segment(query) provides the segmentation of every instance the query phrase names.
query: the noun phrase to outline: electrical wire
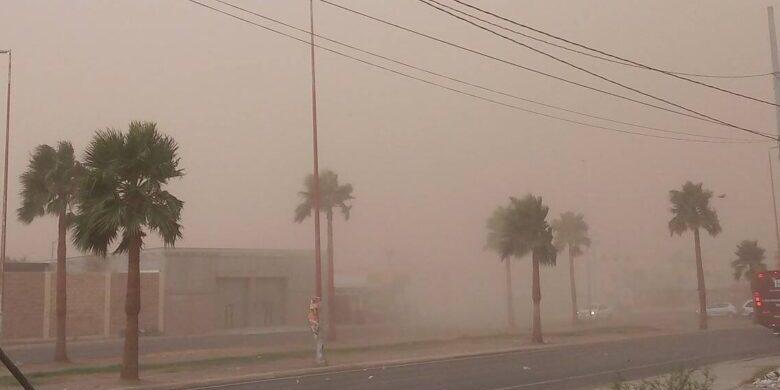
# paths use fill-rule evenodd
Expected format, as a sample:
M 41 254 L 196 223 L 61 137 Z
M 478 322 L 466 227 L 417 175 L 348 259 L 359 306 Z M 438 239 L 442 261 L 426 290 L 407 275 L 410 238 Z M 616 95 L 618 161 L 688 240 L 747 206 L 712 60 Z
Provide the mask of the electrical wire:
M 318 38 L 394 63 L 422 72 L 485 91 L 501 95 L 507 97 L 553 109 L 575 114 L 595 119 L 661 132 L 705 138 L 734 141 L 738 143 L 747 143 L 768 142 L 760 140 L 737 139 L 728 137 L 724 137 L 692 133 L 676 130 L 670 130 L 629 122 L 613 119 L 607 117 L 585 113 L 578 111 L 554 105 L 523 97 L 510 93 L 487 87 L 451 76 L 417 66 L 345 43 L 319 34 L 313 34 Z M 310 35 L 310 31 L 270 17 L 243 7 L 238 6 L 229 2 L 222 0 L 212 0 L 232 8 L 284 26 Z
M 672 109 L 643 101 L 573 81 L 538 70 L 489 54 L 430 35 L 353 9 L 328 0 L 320 0 L 321 2 L 343 10 L 393 27 L 443 44 L 487 58 L 534 73 L 558 80 L 559 81 L 584 88 L 621 99 L 672 113 L 705 122 L 712 123 L 734 128 L 777 141 L 777 138 L 762 132 L 748 129 L 743 129 L 715 120 Z
M 567 43 L 588 50 L 622 61 L 635 65 L 642 68 L 660 73 L 682 80 L 746 99 L 762 103 L 773 106 L 780 107 L 777 103 L 754 97 L 689 78 L 683 76 L 678 74 L 654 67 L 628 59 L 566 39 L 527 25 L 515 21 L 478 7 L 460 0 L 452 0 L 457 3 L 505 21 L 538 33 Z
M 771 139 L 777 139 L 767 134 L 740 126 L 717 118 L 674 102 L 666 98 L 660 97 L 614 80 L 601 74 L 592 71 L 568 61 L 502 34 L 451 12 L 434 4 L 428 0 L 417 0 L 420 2 L 431 7 L 474 26 L 510 41 L 528 49 L 578 70 L 607 82 L 631 91 L 692 113 L 717 122 L 727 126 L 757 135 Z M 765 102 L 774 105 L 774 103 Z
M 673 137 L 635 132 L 587 123 L 551 115 L 527 109 L 453 88 L 414 76 L 376 64 L 370 62 L 338 51 L 315 44 L 314 46 L 322 50 L 377 68 L 433 86 L 481 100 L 531 114 L 578 125 L 626 134 L 661 139 L 679 141 L 683 142 L 733 144 L 733 141 L 727 141 L 700 139 L 696 139 Z M 266 30 L 292 39 L 302 43 L 308 46 L 312 44 L 308 41 L 274 29 L 230 13 L 208 5 L 196 0 L 187 0 L 189 2 L 208 9 Z
M 450 10 L 475 19 L 493 26 L 538 42 L 564 50 L 604 61 L 630 67 L 645 69 L 641 66 L 628 62 L 617 60 L 611 58 L 598 55 L 579 50 L 536 37 L 522 32 L 479 17 L 443 3 L 434 2 Z M 721 75 L 694 73 L 689 73 L 677 71 L 665 70 L 665 72 L 679 75 L 706 78 L 715 78 L 732 79 L 751 78 L 767 76 L 772 76 L 774 72 L 749 74 L 727 75 Z

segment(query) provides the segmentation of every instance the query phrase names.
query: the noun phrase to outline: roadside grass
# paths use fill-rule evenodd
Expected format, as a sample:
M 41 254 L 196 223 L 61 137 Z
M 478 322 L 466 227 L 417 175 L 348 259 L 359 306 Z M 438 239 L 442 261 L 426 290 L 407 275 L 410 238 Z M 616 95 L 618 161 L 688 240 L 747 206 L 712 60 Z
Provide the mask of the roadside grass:
M 144 371 L 175 372 L 201 367 L 206 367 L 235 364 L 264 363 L 293 358 L 304 358 L 312 356 L 312 350 L 307 348 L 287 351 L 279 351 L 263 353 L 259 352 L 251 355 L 229 356 L 160 363 L 140 363 L 140 369 Z M 465 335 L 449 338 L 409 341 L 393 343 L 355 346 L 344 346 L 328 349 L 327 353 L 338 356 L 345 356 L 357 353 L 374 351 L 395 352 L 443 346 L 453 342 L 463 341 L 511 340 L 526 334 L 524 333 L 508 333 L 504 332 L 484 335 Z M 73 367 L 45 371 L 25 373 L 29 380 L 35 384 L 41 384 L 53 378 L 82 375 L 101 374 L 119 372 L 121 368 L 121 364 L 101 365 Z M 562 332 L 550 332 L 549 335 L 565 337 L 600 334 L 623 334 L 643 331 L 654 330 L 654 328 L 639 326 L 615 326 L 611 327 L 586 328 Z M 17 384 L 16 380 L 6 371 L 0 377 L 0 386 L 6 388 Z
M 763 378 L 769 373 L 779 368 L 776 366 L 764 366 L 756 369 L 752 375 L 750 379 L 745 380 L 742 384 L 744 385 L 753 383 L 755 380 Z
M 633 383 L 623 383 L 625 382 L 614 383 L 609 390 L 712 390 L 714 384 L 715 378 L 708 370 L 700 371 L 692 369 L 678 370 L 656 379 L 648 379 Z

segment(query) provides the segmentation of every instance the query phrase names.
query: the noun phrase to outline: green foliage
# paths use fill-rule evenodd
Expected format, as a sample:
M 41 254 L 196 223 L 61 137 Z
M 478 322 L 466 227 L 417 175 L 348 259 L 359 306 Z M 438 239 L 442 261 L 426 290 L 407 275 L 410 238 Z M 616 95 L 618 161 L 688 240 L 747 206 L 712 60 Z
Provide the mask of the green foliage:
M 658 379 L 648 380 L 644 380 L 638 383 L 631 384 L 623 383 L 614 383 L 611 387 L 612 390 L 712 390 L 714 382 L 714 377 L 706 370 L 700 373 L 694 370 L 679 370 Z
M 579 213 L 574 213 L 569 211 L 561 214 L 560 218 L 552 221 L 551 226 L 555 233 L 554 246 L 560 251 L 566 248 L 569 248 L 571 255 L 576 257 L 582 254 L 582 248 L 591 246 L 591 241 L 588 235 L 589 225 L 585 222 L 583 214 Z
M 765 249 L 760 247 L 755 240 L 744 240 L 739 243 L 735 252 L 737 258 L 731 262 L 734 273 L 735 280 L 739 280 L 743 276 L 747 279 L 752 279 L 755 273 L 766 270 L 766 265 L 762 262 L 766 258 L 765 253 Z
M 488 219 L 486 225 L 487 231 L 486 248 L 497 253 L 502 261 L 507 261 L 513 254 L 514 248 L 507 228 L 508 210 L 506 207 L 499 206 Z
M 338 208 L 342 213 L 345 219 L 349 219 L 351 207 L 349 201 L 355 198 L 352 196 L 353 188 L 351 184 L 340 185 L 338 179 L 338 175 L 334 172 L 330 170 L 324 170 L 319 174 L 320 189 L 320 210 L 328 215 L 332 215 L 334 208 Z M 304 181 L 304 191 L 299 192 L 302 202 L 296 207 L 294 221 L 300 223 L 311 215 L 314 204 L 314 185 L 315 183 L 313 174 L 309 174 Z
M 509 206 L 497 208 L 487 222 L 487 248 L 496 251 L 503 260 L 508 259 L 510 255 L 519 258 L 531 253 L 534 259 L 538 260 L 540 264 L 552 266 L 556 264 L 557 251 L 552 242 L 553 238 L 552 229 L 546 221 L 549 210 L 542 202 L 542 198 L 530 194 L 520 199 L 511 196 Z
M 671 235 L 677 234 L 680 235 L 686 231 L 691 230 L 695 230 L 701 228 L 707 231 L 710 235 L 714 236 L 720 233 L 721 229 L 717 212 L 710 206 L 710 200 L 712 197 L 712 192 L 708 190 L 704 190 L 702 183 L 695 184 L 689 181 L 683 185 L 682 190 L 670 190 L 669 197 L 672 206 L 670 210 L 673 216 L 668 225 Z
M 163 239 L 165 246 L 174 245 L 176 239 L 181 237 L 180 215 L 184 203 L 165 190 L 164 186 L 172 179 L 183 176 L 183 170 L 179 168 L 178 147 L 174 139 L 160 133 L 153 122 L 131 122 L 127 133 L 111 129 L 97 132 L 87 149 L 84 164 L 86 172 L 79 194 L 78 214 L 75 219 L 74 242 L 80 249 L 105 256 L 109 246 L 119 238 L 119 243 L 114 253 L 126 252 L 132 238 L 141 239 L 146 235 L 144 230 L 157 232 Z
M 55 216 L 68 212 L 75 202 L 83 170 L 82 165 L 76 160 L 72 143 L 65 141 L 60 141 L 56 148 L 43 144 L 38 146 L 31 155 L 27 170 L 20 177 L 22 189 L 20 193 L 22 200 L 22 204 L 17 211 L 18 219 L 24 223 L 30 223 L 36 218 L 47 214 Z

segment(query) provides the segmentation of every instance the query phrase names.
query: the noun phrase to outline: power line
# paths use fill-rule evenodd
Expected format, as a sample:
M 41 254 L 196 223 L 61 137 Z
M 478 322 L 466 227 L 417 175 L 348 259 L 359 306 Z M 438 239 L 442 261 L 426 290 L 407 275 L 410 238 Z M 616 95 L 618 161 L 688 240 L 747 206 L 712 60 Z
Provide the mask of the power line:
M 530 103 L 595 119 L 661 132 L 705 138 L 735 141 L 735 143 L 746 143 L 767 142 L 755 140 L 738 139 L 692 133 L 676 130 L 671 130 L 648 126 L 636 123 L 617 120 L 602 116 L 585 113 L 562 107 L 519 96 L 513 94 L 470 82 L 451 76 L 417 66 L 401 61 L 339 41 L 330 38 L 319 34 L 313 34 L 318 38 L 391 62 L 419 71 L 475 88 Z M 295 30 L 303 33 L 310 34 L 307 30 L 236 5 L 223 0 L 212 0 L 224 5 L 250 14 Z
M 426 5 L 479 28 L 540 54 L 607 82 L 642 95 L 665 103 L 705 118 L 710 119 L 727 126 L 771 139 L 777 140 L 777 138 L 764 133 L 746 128 L 721 120 L 717 118 L 666 99 L 638 89 L 582 67 L 571 62 L 560 58 L 546 52 L 502 34 L 472 21 L 457 15 L 447 10 L 437 6 L 426 0 L 417 0 Z M 768 104 L 776 105 L 773 102 Z
M 630 67 L 645 69 L 644 67 L 628 62 L 617 60 L 611 58 L 590 53 L 572 48 L 543 39 L 519 31 L 479 17 L 456 8 L 449 5 L 434 1 L 441 6 L 458 13 L 475 19 L 493 26 L 541 43 L 555 47 L 571 52 L 608 62 Z M 677 71 L 665 70 L 666 72 L 677 75 L 707 78 L 719 78 L 730 79 L 751 78 L 767 76 L 772 76 L 774 72 L 759 73 L 751 74 L 721 75 L 681 72 Z
M 747 99 L 773 106 L 780 106 L 776 103 L 754 97 L 730 90 L 696 80 L 688 78 L 678 74 L 654 67 L 615 55 L 581 44 L 572 41 L 543 31 L 507 18 L 465 2 L 461 0 L 452 0 L 457 3 L 476 10 L 494 17 L 538 33 L 567 43 L 588 50 L 622 61 L 632 64 L 645 69 L 657 72 L 686 81 L 702 86 Z
M 765 133 L 753 130 L 741 128 L 735 125 L 727 124 L 722 121 L 690 114 L 632 98 L 627 96 L 611 92 L 553 75 L 539 70 L 524 66 L 514 62 L 451 42 L 383 19 L 367 14 L 333 2 L 328 0 L 320 0 L 321 2 L 355 14 L 393 27 L 443 44 L 487 58 L 512 66 L 557 80 L 569 84 L 577 86 L 621 99 L 654 108 L 673 113 L 705 122 L 712 123 L 734 128 L 777 141 L 777 139 Z
M 521 107 L 456 89 L 395 70 L 343 53 L 339 51 L 314 44 L 314 46 L 322 50 L 374 67 L 427 84 L 432 85 L 453 92 L 506 107 L 512 109 L 532 114 L 573 124 L 615 132 L 639 136 L 685 142 L 708 143 L 733 144 L 733 141 L 727 141 L 700 139 L 681 138 L 635 132 L 587 123 L 560 117 L 526 109 Z M 263 25 L 208 5 L 196 0 L 186 0 L 192 3 L 249 24 L 289 38 L 304 44 L 310 47 L 310 42 L 294 36 Z

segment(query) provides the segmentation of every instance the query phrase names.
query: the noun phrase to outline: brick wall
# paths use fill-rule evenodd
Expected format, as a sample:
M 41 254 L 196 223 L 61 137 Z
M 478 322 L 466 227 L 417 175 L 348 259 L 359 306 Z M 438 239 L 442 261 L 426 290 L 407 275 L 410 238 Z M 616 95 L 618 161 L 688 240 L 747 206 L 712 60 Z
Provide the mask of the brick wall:
M 108 276 L 104 273 L 83 272 L 67 274 L 67 330 L 68 338 L 112 336 L 118 336 L 124 327 L 125 319 L 124 306 L 127 274 L 112 274 Z M 3 319 L 3 339 L 31 339 L 54 338 L 56 334 L 56 277 L 55 273 L 33 272 L 8 272 L 5 278 L 5 311 Z M 154 332 L 158 329 L 159 297 L 159 273 L 141 273 L 141 305 L 140 323 L 141 329 Z M 48 332 L 44 329 L 48 324 Z
M 4 301 L 5 307 L 2 328 L 3 338 L 11 339 L 41 338 L 43 334 L 44 316 L 44 300 L 45 274 L 41 272 L 8 272 L 5 276 L 5 296 Z
M 141 273 L 141 312 L 139 316 L 139 325 L 140 329 L 151 332 L 157 332 L 158 328 L 159 274 L 155 273 Z M 125 309 L 125 300 L 126 292 L 127 274 L 112 274 L 111 278 L 109 334 L 113 336 L 119 336 L 125 327 L 126 318 Z
M 103 334 L 105 276 L 101 273 L 75 273 L 67 275 L 67 333 L 69 337 L 99 336 Z M 50 299 L 50 330 L 49 334 L 52 338 L 56 333 L 56 298 L 57 294 L 56 283 L 56 276 L 53 272 L 51 276 Z

